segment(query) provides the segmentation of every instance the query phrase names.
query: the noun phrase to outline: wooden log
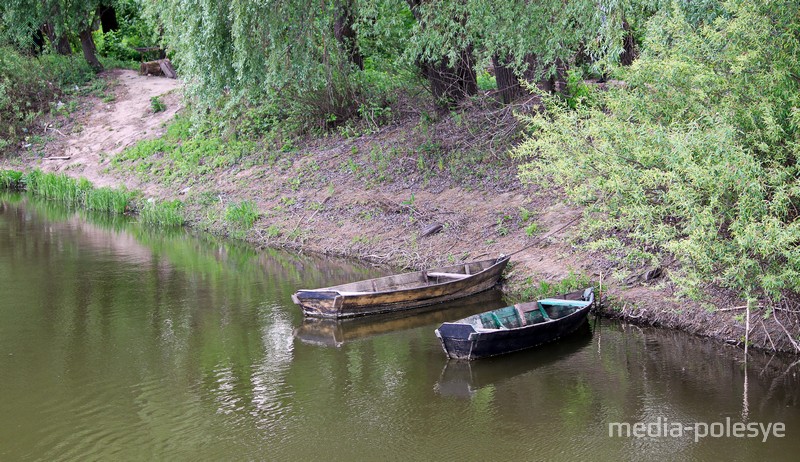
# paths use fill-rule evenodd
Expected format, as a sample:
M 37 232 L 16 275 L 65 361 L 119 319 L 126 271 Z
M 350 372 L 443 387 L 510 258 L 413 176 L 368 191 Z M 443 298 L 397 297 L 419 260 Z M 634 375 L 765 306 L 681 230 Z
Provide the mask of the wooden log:
M 140 75 L 164 76 L 173 79 L 177 77 L 175 70 L 169 59 L 160 59 L 160 60 L 144 62 L 140 63 Z
M 161 70 L 166 77 L 173 79 L 177 78 L 177 75 L 174 68 L 169 60 L 170 59 L 163 59 L 158 61 Z
M 158 61 L 151 61 L 149 62 L 144 62 L 140 64 L 140 72 L 139 70 L 140 75 L 149 75 L 160 76 L 164 74 Z
M 421 234 L 421 237 L 427 237 L 431 235 L 435 234 L 439 232 L 443 229 L 443 225 L 439 223 L 434 223 L 423 230 Z

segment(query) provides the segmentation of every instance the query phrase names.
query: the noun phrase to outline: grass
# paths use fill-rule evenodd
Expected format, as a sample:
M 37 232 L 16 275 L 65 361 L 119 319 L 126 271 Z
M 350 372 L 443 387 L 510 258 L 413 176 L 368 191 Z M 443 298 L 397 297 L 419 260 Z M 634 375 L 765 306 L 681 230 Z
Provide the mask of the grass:
M 249 141 L 241 141 L 223 138 L 213 134 L 194 133 L 192 122 L 186 116 L 177 116 L 167 128 L 167 132 L 163 137 L 141 141 L 111 159 L 111 167 L 120 171 L 133 171 L 146 181 L 157 181 L 167 184 L 175 182 L 185 182 L 194 183 L 204 176 L 220 170 L 230 168 L 238 164 L 242 158 L 253 151 L 255 144 Z
M 139 212 L 141 222 L 146 225 L 161 227 L 179 227 L 183 225 L 185 221 L 182 213 L 183 203 L 177 199 L 173 201 L 166 201 L 162 202 L 148 201 L 142 206 Z
M 90 210 L 105 211 L 116 214 L 124 214 L 132 198 L 132 194 L 125 189 L 117 190 L 105 187 L 101 188 L 86 190 L 84 201 L 85 207 Z
M 519 295 L 520 300 L 530 301 L 553 296 L 560 295 L 574 291 L 584 289 L 593 285 L 588 276 L 570 271 L 569 275 L 560 281 L 553 283 L 545 281 L 539 281 L 538 284 L 532 282 L 531 278 L 527 279 L 522 290 Z
M 241 230 L 247 230 L 251 228 L 260 215 L 255 204 L 251 201 L 244 200 L 238 203 L 229 205 L 225 212 L 225 221 Z
M 35 170 L 26 174 L 12 170 L 0 170 L 0 187 L 7 189 L 23 189 L 32 194 L 48 200 L 61 202 L 69 206 L 75 206 L 98 212 L 103 212 L 114 215 L 121 215 L 131 210 L 131 206 L 140 193 L 123 188 L 115 189 L 106 187 L 96 188 L 85 178 L 75 179 L 64 174 L 53 174 Z M 182 226 L 185 222 L 182 212 L 183 204 L 180 200 L 160 202 L 147 201 L 139 209 L 140 221 L 146 225 L 162 227 L 175 227 Z
M 44 199 L 62 202 L 68 205 L 83 207 L 89 210 L 123 215 L 136 194 L 125 189 L 95 188 L 86 178 L 75 179 L 64 174 L 53 174 L 45 173 L 35 170 L 22 176 L 21 181 L 28 192 L 43 197 Z
M 18 171 L 10 170 L 0 170 L 0 188 L 11 190 L 21 189 L 22 185 L 22 181 L 23 173 Z

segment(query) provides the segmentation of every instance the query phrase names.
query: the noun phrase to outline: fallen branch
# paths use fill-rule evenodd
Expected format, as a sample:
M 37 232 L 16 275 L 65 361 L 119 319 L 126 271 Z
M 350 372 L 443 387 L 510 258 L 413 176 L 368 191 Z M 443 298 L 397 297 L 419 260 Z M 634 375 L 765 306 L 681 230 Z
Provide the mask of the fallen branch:
M 800 347 L 795 340 L 794 340 L 785 327 L 780 321 L 777 316 L 777 312 L 775 312 L 774 314 L 773 312 L 773 317 L 778 324 L 784 332 L 786 336 L 795 349 L 799 352 L 800 352 Z
M 765 324 L 763 323 L 763 319 L 759 319 L 759 321 L 770 343 L 772 347 L 773 351 L 777 351 L 769 333 L 769 332 L 766 328 Z

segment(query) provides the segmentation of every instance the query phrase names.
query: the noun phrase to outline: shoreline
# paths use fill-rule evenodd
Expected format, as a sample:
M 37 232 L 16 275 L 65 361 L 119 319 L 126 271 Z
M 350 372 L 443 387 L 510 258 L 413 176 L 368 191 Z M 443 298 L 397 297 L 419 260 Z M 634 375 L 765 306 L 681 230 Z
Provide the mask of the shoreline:
M 723 292 L 714 293 L 715 311 L 696 302 L 672 300 L 673 288 L 669 280 L 670 266 L 623 271 L 598 252 L 590 253 L 577 248 L 583 210 L 563 203 L 557 191 L 541 191 L 516 179 L 516 162 L 502 154 L 466 150 L 468 143 L 445 136 L 462 129 L 450 119 L 420 130 L 419 122 L 408 120 L 357 136 L 333 136 L 309 140 L 290 149 L 261 146 L 227 164 L 209 167 L 201 160 L 184 172 L 163 153 L 131 159 L 120 157 L 127 147 L 142 139 L 160 140 L 169 138 L 168 125 L 180 111 L 178 95 L 170 88 L 161 94 L 168 103 L 168 114 L 148 112 L 150 93 L 135 91 L 136 85 L 156 78 L 135 77 L 127 71 L 112 71 L 105 78 L 116 79 L 114 104 L 88 99 L 85 112 L 76 116 L 75 125 L 116 120 L 119 125 L 136 116 L 134 129 L 117 126 L 89 128 L 45 144 L 39 152 L 51 157 L 69 152 L 71 159 L 46 161 L 32 149 L 0 161 L 0 168 L 30 171 L 36 169 L 87 179 L 97 186 L 141 190 L 141 203 L 179 201 L 184 222 L 193 229 L 242 240 L 258 248 L 268 247 L 350 259 L 402 269 L 417 269 L 508 253 L 531 246 L 514 257 L 501 287 L 506 296 L 515 300 L 567 281 L 602 281 L 606 301 L 600 313 L 629 323 L 676 329 L 731 345 L 743 346 L 745 325 L 737 298 Z M 789 333 L 800 334 L 800 319 L 789 309 L 766 318 L 759 310 L 750 314 L 749 348 L 788 353 L 799 352 Z M 100 133 L 107 136 L 92 149 L 81 149 L 93 144 Z M 232 147 L 221 140 L 213 149 L 228 150 Z M 438 151 L 424 150 L 420 146 L 439 146 Z M 123 107 L 132 112 L 124 117 L 118 113 Z M 153 92 L 166 90 L 153 84 Z

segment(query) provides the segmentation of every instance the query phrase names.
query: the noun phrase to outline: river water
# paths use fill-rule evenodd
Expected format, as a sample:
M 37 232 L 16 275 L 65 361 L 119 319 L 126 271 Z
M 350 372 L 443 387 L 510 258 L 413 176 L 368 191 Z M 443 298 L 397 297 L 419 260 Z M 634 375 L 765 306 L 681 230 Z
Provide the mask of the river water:
M 741 351 L 679 333 L 622 325 L 590 317 L 589 326 L 570 339 L 532 351 L 472 363 L 448 362 L 432 332 L 440 322 L 504 304 L 493 291 L 422 316 L 337 323 L 305 321 L 289 297 L 298 288 L 311 288 L 387 274 L 387 270 L 372 269 L 343 262 L 248 247 L 183 232 L 152 231 L 124 220 L 89 215 L 18 195 L 0 195 L 0 461 L 35 460 L 346 460 L 798 460 L 800 456 L 800 368 L 794 359 L 754 354 L 745 366 Z

